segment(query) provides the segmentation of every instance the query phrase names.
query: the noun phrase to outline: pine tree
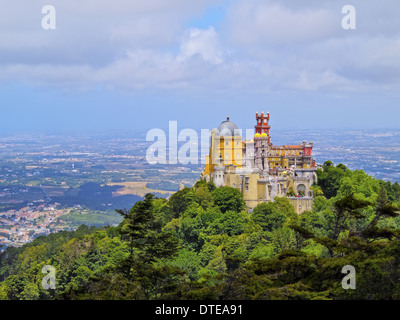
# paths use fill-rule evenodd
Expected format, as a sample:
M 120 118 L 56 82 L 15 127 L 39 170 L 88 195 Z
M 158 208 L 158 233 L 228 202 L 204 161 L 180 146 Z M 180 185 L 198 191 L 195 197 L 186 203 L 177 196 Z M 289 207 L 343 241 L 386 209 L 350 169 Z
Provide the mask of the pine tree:
M 171 232 L 162 230 L 162 224 L 153 213 L 153 201 L 154 195 L 150 194 L 146 194 L 144 200 L 136 203 L 132 208 L 129 213 L 122 211 L 117 211 L 125 217 L 120 232 L 130 237 L 130 256 L 119 265 L 124 272 L 127 278 L 140 284 L 144 297 L 148 299 L 152 297 L 152 292 L 157 288 L 156 292 L 162 291 L 159 287 L 160 280 L 168 276 L 165 274 L 173 269 L 168 270 L 163 267 L 157 266 L 156 262 L 171 258 L 177 254 L 179 249 L 179 239 Z

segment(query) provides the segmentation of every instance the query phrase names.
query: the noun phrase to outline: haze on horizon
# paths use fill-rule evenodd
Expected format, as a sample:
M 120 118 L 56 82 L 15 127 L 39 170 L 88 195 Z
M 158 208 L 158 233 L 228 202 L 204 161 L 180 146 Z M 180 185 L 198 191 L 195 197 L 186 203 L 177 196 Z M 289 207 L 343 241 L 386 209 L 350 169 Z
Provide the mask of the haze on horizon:
M 365 129 L 384 128 L 399 129 L 400 57 L 400 22 L 398 15 L 400 5 L 396 0 L 347 2 L 328 0 L 317 1 L 275 0 L 200 0 L 195 2 L 186 0 L 106 1 L 15 0 L 11 3 L 0 0 L 0 92 L 2 123 L 0 133 L 26 131 L 103 130 L 125 130 L 146 131 L 156 127 L 167 128 L 169 120 L 177 120 L 179 128 L 214 128 L 228 116 L 241 128 L 253 128 L 256 111 L 270 111 L 272 129 Z M 356 8 L 356 30 L 342 29 L 342 7 L 349 4 Z M 51 4 L 56 10 L 56 30 L 42 29 L 42 7 Z

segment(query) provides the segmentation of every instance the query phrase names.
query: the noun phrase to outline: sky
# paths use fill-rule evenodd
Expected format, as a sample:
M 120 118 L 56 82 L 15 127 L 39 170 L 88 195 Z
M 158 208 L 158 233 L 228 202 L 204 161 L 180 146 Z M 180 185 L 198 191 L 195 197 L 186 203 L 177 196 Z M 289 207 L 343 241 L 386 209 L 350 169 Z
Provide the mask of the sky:
M 46 132 L 77 130 L 129 130 L 145 132 L 154 128 L 168 128 L 168 121 L 178 121 L 178 128 L 207 129 L 217 127 L 227 116 L 241 128 L 254 128 L 256 111 L 270 112 L 271 130 L 328 129 L 399 129 L 400 65 L 400 25 L 398 0 L 303 0 L 215 0 L 145 0 L 84 0 L 45 0 L 0 0 L 0 133 L 39 131 Z M 341 10 L 346 4 L 355 8 L 355 29 L 343 29 L 342 22 L 348 15 Z M 55 8 L 55 19 L 49 20 L 48 11 L 41 12 L 46 4 Z M 55 29 L 44 29 L 42 22 L 55 21 Z

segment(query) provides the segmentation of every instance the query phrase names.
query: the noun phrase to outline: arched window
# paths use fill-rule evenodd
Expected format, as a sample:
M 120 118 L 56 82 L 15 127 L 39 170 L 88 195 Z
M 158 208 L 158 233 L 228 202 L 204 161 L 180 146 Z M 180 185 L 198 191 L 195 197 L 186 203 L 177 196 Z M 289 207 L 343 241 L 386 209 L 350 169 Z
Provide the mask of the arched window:
M 304 196 L 306 192 L 306 188 L 304 184 L 299 184 L 297 187 L 297 191 L 298 195 Z

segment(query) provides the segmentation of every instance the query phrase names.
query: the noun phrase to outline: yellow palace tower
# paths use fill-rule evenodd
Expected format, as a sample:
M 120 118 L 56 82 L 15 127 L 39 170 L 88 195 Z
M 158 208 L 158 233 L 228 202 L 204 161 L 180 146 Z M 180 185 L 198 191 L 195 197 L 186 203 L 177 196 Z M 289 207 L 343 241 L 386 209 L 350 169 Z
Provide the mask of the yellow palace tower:
M 211 129 L 210 154 L 206 156 L 206 163 L 204 173 L 206 175 L 210 175 L 214 170 L 216 166 L 225 165 L 232 165 L 236 167 L 242 167 L 243 163 L 243 145 L 241 131 L 237 126 L 237 125 L 230 121 L 228 115 L 227 119 L 220 124 L 217 129 Z

